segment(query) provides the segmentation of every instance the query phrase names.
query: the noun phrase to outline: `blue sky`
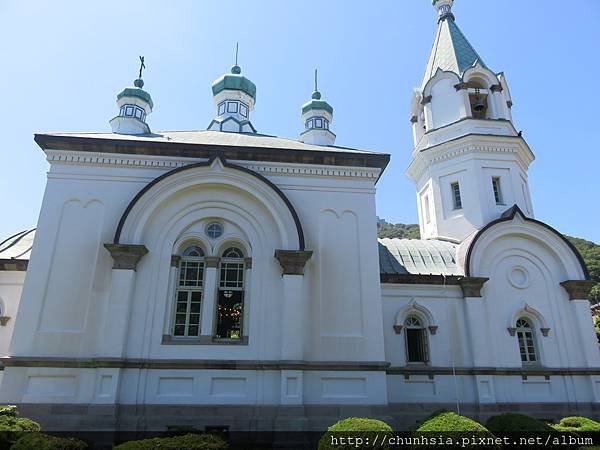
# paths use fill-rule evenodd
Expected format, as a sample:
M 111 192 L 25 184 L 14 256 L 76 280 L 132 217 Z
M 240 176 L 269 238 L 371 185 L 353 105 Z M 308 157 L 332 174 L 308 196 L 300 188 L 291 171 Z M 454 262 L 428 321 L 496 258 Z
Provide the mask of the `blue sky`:
M 153 130 L 205 129 L 213 115 L 210 83 L 233 65 L 235 42 L 240 41 L 240 63 L 244 73 L 258 85 L 257 104 L 251 120 L 261 133 L 296 138 L 301 128 L 299 106 L 311 96 L 313 69 L 319 67 L 321 93 L 335 108 L 334 130 L 338 145 L 390 152 L 392 161 L 378 185 L 377 202 L 378 214 L 392 222 L 416 223 L 416 205 L 413 185 L 403 174 L 409 162 L 412 141 L 408 106 L 412 89 L 420 83 L 437 25 L 430 0 L 333 0 L 310 2 L 293 0 L 165 1 L 34 1 L 0 0 L 0 45 L 2 60 L 0 75 L 0 125 L 3 139 L 0 148 L 0 181 L 1 203 L 0 238 L 36 223 L 49 165 L 33 140 L 33 133 L 55 131 L 110 131 L 108 120 L 116 114 L 115 95 L 136 77 L 139 55 L 146 56 L 145 86 L 152 96 L 156 108 L 147 120 Z M 600 146 L 598 142 L 599 60 L 598 55 L 600 4 L 597 0 L 545 1 L 501 0 L 455 0 L 456 21 L 490 68 L 506 73 L 515 105 L 513 110 L 516 127 L 521 130 L 537 157 L 530 169 L 530 185 L 536 217 L 563 232 L 600 242 Z

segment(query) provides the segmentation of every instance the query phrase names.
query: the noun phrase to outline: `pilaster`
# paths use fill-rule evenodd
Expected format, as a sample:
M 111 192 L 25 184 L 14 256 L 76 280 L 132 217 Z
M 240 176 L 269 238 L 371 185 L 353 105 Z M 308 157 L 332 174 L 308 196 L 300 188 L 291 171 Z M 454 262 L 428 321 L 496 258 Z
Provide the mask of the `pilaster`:
M 216 312 L 216 298 L 218 290 L 217 286 L 218 274 L 218 269 L 220 257 L 208 256 L 205 260 L 204 289 L 203 296 L 200 335 L 201 333 L 200 340 L 207 343 L 212 342 L 212 338 L 214 329 L 214 324 Z
M 576 328 L 580 331 L 580 345 L 587 367 L 597 367 L 600 363 L 600 356 L 598 352 L 598 346 L 591 313 L 590 304 L 588 297 L 591 290 L 595 284 L 593 281 L 585 280 L 569 280 L 559 283 L 564 287 L 568 294 L 577 322 Z
M 112 244 L 104 244 L 105 248 L 109 251 L 113 260 L 113 267 L 111 275 L 111 287 L 108 302 L 102 346 L 104 355 L 114 357 L 124 357 L 132 300 L 134 293 L 137 264 L 148 251 L 144 245 Z

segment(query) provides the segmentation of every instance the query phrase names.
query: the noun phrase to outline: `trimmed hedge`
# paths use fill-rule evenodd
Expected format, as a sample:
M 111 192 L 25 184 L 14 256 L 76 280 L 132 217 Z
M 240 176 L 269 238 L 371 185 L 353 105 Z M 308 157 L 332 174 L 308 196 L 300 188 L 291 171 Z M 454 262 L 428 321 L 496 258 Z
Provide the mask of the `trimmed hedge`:
M 600 423 L 594 420 L 583 417 L 573 416 L 564 418 L 557 424 L 552 426 L 553 429 L 560 432 L 587 433 L 596 433 L 600 432 Z
M 32 420 L 25 418 L 19 418 L 17 408 L 11 405 L 0 405 L 0 448 L 9 448 L 12 443 L 13 443 L 23 436 L 24 433 L 39 432 L 41 429 L 40 425 Z
M 164 450 L 221 450 L 229 448 L 227 442 L 218 436 L 210 434 L 187 434 L 187 435 L 164 438 L 156 438 L 132 441 L 116 446 L 113 450 L 153 450 L 157 449 Z
M 442 432 L 457 432 L 482 433 L 486 435 L 493 436 L 488 429 L 479 423 L 467 417 L 459 415 L 451 411 L 447 411 L 438 411 L 421 423 L 415 432 L 417 433 Z
M 10 450 L 28 450 L 32 449 L 39 450 L 86 450 L 88 447 L 86 443 L 76 438 L 62 438 L 39 433 L 28 433 L 13 444 Z
M 486 427 L 493 433 L 497 435 L 504 435 L 508 433 L 531 432 L 538 432 L 551 433 L 555 431 L 552 427 L 541 421 L 532 417 L 520 414 L 512 413 L 507 413 L 491 417 L 486 423 Z
M 383 421 L 367 418 L 347 418 L 337 422 L 328 428 L 326 432 L 320 439 L 318 445 L 318 450 L 341 450 L 361 448 L 357 446 L 356 441 L 352 444 L 347 443 L 345 444 L 340 443 L 336 445 L 337 438 L 345 438 L 349 437 L 361 439 L 366 446 L 367 438 L 372 443 L 376 434 L 382 440 L 382 433 L 390 433 L 393 431 L 391 427 Z M 377 448 L 388 449 L 388 445 Z
M 451 411 L 443 410 L 434 413 L 422 422 L 413 433 L 413 438 L 418 439 L 437 438 L 450 438 L 461 441 L 461 448 L 494 449 L 500 448 L 494 442 L 482 444 L 477 440 L 474 443 L 472 438 L 495 439 L 495 436 L 485 427 L 479 423 L 467 417 L 459 415 Z M 420 444 L 415 443 L 413 449 L 436 448 L 447 448 L 444 442 L 432 443 L 428 446 L 425 440 Z M 462 443 L 463 438 L 467 441 Z

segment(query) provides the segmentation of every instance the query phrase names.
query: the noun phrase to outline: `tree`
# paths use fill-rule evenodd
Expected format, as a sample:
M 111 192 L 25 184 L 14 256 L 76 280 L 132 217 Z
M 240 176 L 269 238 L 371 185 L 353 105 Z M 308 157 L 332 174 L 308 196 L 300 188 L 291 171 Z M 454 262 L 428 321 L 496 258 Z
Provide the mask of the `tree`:
M 387 238 L 394 239 L 392 238 L 405 239 L 420 239 L 420 232 L 419 225 L 413 224 L 408 225 L 399 223 L 397 224 L 386 223 L 382 223 L 378 225 L 378 238 Z

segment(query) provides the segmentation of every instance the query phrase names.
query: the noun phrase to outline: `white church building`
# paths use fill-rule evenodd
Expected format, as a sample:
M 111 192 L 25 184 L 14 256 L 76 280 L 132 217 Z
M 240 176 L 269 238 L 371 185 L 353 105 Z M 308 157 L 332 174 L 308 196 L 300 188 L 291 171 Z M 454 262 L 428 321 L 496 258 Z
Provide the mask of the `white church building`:
M 422 83 L 409 106 L 415 145 L 406 175 L 416 184 L 421 240 L 377 239 L 375 188 L 389 161 L 389 154 L 335 146 L 332 106 L 316 90 L 301 112 L 305 128 L 298 140 L 260 134 L 250 121 L 258 90 L 237 65 L 212 84 L 216 112 L 206 131 L 152 132 L 146 120 L 155 105 L 141 77 L 117 95 L 118 114 L 110 122 L 112 133 L 55 133 L 34 135 L 50 165 L 38 226 L 0 242 L 0 404 L 18 404 L 24 415 L 39 419 L 46 429 L 164 430 L 167 425 L 228 426 L 232 430 L 322 430 L 339 418 L 353 415 L 381 418 L 400 429 L 438 408 L 451 408 L 480 419 L 501 411 L 518 411 L 548 419 L 574 413 L 596 417 L 600 414 L 600 356 L 587 297 L 592 284 L 580 254 L 558 231 L 534 218 L 527 171 L 535 156 L 512 122 L 512 99 L 505 75 L 489 68 L 456 25 L 451 0 L 434 0 L 439 25 Z

